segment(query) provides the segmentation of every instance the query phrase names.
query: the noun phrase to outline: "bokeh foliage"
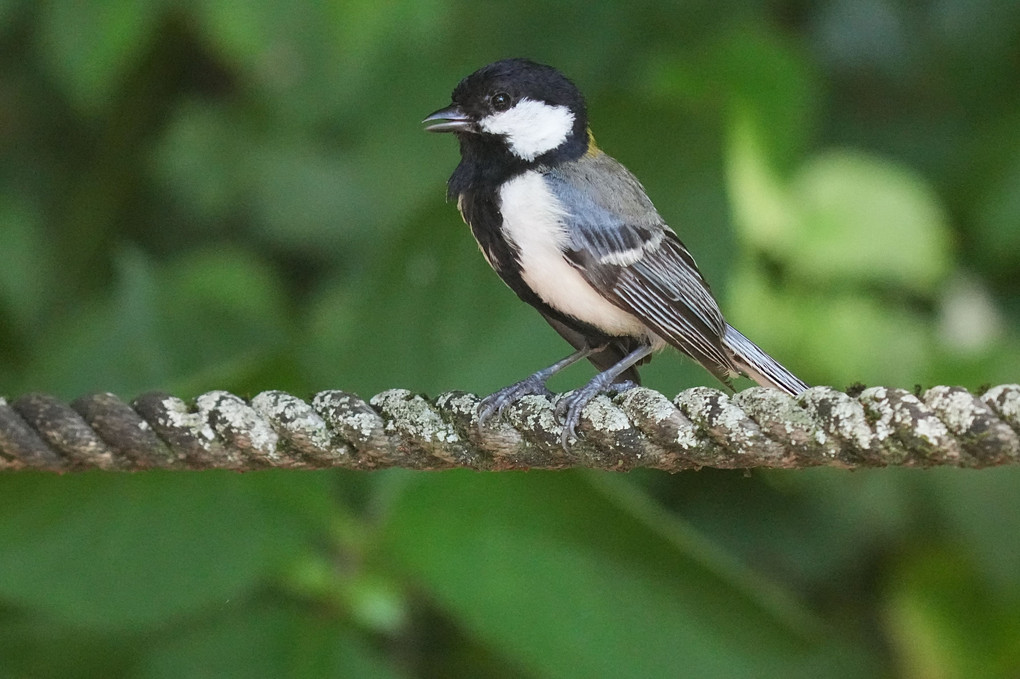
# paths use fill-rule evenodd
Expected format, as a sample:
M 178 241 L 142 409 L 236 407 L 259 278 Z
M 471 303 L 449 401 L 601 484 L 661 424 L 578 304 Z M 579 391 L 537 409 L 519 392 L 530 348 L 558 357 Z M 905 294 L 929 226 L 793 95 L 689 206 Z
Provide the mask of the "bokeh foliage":
M 598 143 L 630 167 L 697 257 L 731 321 L 814 384 L 967 385 L 1016 381 L 1020 372 L 1020 4 L 994 0 L 621 3 L 324 2 L 5 1 L 0 14 L 0 394 L 48 391 L 66 398 L 103 389 L 128 397 L 155 387 L 188 397 L 218 387 L 249 395 L 272 388 L 308 395 L 323 388 L 491 391 L 561 356 L 565 345 L 491 274 L 443 193 L 457 154 L 452 139 L 423 134 L 416 121 L 443 104 L 459 78 L 495 58 L 522 55 L 557 65 L 587 93 Z M 0 480 L 0 676 L 531 676 L 1011 677 L 1020 673 L 1020 475 L 1016 470 L 735 473 L 705 471 L 680 475 L 324 473 L 8 475 Z M 711 380 L 702 370 L 667 353 L 646 369 L 646 383 L 669 393 Z M 553 384 L 568 389 L 591 374 L 579 366 Z

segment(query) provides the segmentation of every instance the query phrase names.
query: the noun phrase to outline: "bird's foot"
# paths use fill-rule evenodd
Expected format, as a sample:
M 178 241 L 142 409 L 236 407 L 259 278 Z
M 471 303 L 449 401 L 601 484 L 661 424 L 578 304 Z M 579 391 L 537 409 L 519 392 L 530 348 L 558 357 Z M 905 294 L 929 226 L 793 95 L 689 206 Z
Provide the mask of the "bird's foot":
M 561 436 L 561 444 L 565 451 L 569 451 L 569 438 L 577 439 L 576 428 L 579 423 L 581 415 L 585 407 L 600 393 L 609 392 L 617 394 L 639 386 L 630 379 L 622 382 L 611 382 L 613 376 L 607 372 L 598 375 L 582 388 L 564 396 L 558 401 L 555 407 L 555 415 L 563 425 L 563 430 Z
M 547 377 L 541 374 L 536 374 L 515 384 L 505 387 L 482 399 L 477 409 L 478 417 L 478 426 L 480 430 L 494 415 L 501 417 L 506 408 L 526 395 L 541 395 L 550 398 L 554 395 L 546 386 L 545 382 Z
M 614 394 L 620 394 L 622 393 L 638 387 L 639 385 L 631 379 L 619 382 L 615 382 L 607 387 L 605 391 Z

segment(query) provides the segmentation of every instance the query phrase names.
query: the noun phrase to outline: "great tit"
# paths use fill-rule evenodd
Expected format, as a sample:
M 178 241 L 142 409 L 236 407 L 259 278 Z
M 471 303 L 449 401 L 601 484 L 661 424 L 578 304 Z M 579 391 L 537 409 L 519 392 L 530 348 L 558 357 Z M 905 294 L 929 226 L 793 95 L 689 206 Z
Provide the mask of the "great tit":
M 731 378 L 741 373 L 758 383 L 796 396 L 808 386 L 726 322 L 691 254 L 658 213 L 638 180 L 621 164 L 598 148 L 589 128 L 585 101 L 576 86 L 555 68 L 517 57 L 491 63 L 463 79 L 452 92 L 452 104 L 425 117 L 426 131 L 455 133 L 459 141 L 461 160 L 449 180 L 448 191 L 491 267 L 522 300 L 532 305 L 576 351 L 560 361 L 483 399 L 478 407 L 479 426 L 526 394 L 552 395 L 545 383 L 553 374 L 586 357 L 601 372 L 584 387 L 558 400 L 556 413 L 563 423 L 562 442 L 565 447 L 575 432 L 583 409 L 599 392 L 623 390 L 639 384 L 637 367 L 668 344 L 695 360 L 732 389 Z

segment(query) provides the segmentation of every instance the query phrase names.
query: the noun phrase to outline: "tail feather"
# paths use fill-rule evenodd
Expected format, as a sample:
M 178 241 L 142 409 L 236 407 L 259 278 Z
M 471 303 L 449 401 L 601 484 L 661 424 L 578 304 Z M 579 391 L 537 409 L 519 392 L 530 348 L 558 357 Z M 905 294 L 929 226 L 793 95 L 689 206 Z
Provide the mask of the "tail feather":
M 809 387 L 801 380 L 733 327 L 728 325 L 722 342 L 732 354 L 733 361 L 738 369 L 760 385 L 779 389 L 794 397 Z

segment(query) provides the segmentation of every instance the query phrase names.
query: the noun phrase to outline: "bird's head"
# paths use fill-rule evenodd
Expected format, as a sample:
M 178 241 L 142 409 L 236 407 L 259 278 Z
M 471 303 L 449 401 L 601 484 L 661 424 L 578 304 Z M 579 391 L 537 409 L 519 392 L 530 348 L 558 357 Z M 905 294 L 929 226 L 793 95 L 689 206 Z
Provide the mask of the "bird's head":
M 452 92 L 452 104 L 429 115 L 424 121 L 428 131 L 456 133 L 461 140 L 462 152 L 496 148 L 503 150 L 515 160 L 526 164 L 555 162 L 580 157 L 588 150 L 587 115 L 584 99 L 575 85 L 556 69 L 524 59 L 517 58 L 493 62 L 463 79 Z

